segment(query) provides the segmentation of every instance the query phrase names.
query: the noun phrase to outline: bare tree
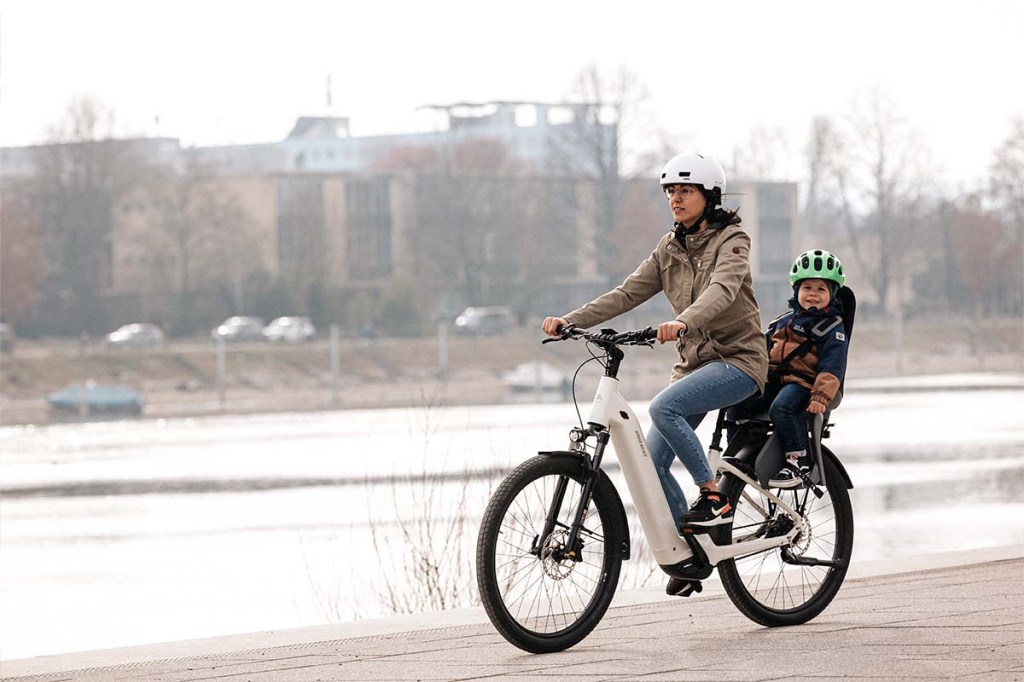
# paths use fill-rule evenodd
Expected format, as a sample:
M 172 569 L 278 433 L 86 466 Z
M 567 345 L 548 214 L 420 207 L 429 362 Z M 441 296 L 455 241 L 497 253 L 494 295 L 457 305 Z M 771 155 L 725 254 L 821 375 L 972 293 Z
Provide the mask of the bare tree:
M 975 316 L 980 312 L 985 298 L 997 281 L 1006 278 L 1007 272 L 1000 272 L 998 255 L 1005 249 L 1005 227 L 990 215 L 982 211 L 976 200 L 954 214 L 952 229 L 952 244 L 959 268 L 960 278 L 970 298 Z
M 785 132 L 779 127 L 757 126 L 750 131 L 747 138 L 743 144 L 734 148 L 732 162 L 729 177 L 736 179 L 759 180 L 785 179 L 789 165 L 789 143 Z
M 570 87 L 569 94 L 574 113 L 571 123 L 561 127 L 561 134 L 553 139 L 552 165 L 562 176 L 594 179 L 596 189 L 595 244 L 580 244 L 585 256 L 596 257 L 598 271 L 616 282 L 623 273 L 611 271 L 612 252 L 609 243 L 622 215 L 622 178 L 638 171 L 649 171 L 650 159 L 641 145 L 624 146 L 623 141 L 650 127 L 647 109 L 650 93 L 636 72 L 624 65 L 605 72 L 592 62 L 579 71 Z
M 805 229 L 810 232 L 829 232 L 835 230 L 840 213 L 836 208 L 836 202 L 830 202 L 829 184 L 833 177 L 833 160 L 839 157 L 843 145 L 840 134 L 833 120 L 824 116 L 813 119 L 805 151 L 805 157 L 807 173 L 806 188 L 801 219 Z
M 1011 270 L 1002 281 L 1005 291 L 1005 308 L 1018 312 L 1024 310 L 1024 116 L 1012 120 L 1010 133 L 996 152 L 990 178 L 990 195 L 1009 229 L 1001 248 L 1001 259 L 1010 264 Z
M 996 204 L 1009 219 L 1018 236 L 1024 233 L 1024 116 L 1012 119 L 1010 132 L 995 153 L 991 171 L 989 192 Z
M 196 292 L 221 290 L 228 299 L 232 310 L 243 311 L 245 302 L 244 281 L 249 274 L 259 269 L 262 263 L 255 245 L 246 235 L 244 229 L 249 219 L 234 193 L 229 178 L 218 175 L 194 159 L 188 159 L 180 169 L 167 168 L 144 190 L 153 217 L 130 237 L 147 255 L 148 268 L 142 275 L 149 280 L 135 283 L 137 287 L 161 294 L 173 311 L 171 327 L 180 331 L 193 331 L 202 322 L 196 317 L 203 312 L 194 302 Z
M 49 144 L 36 148 L 32 192 L 40 212 L 41 235 L 49 268 L 40 303 L 35 312 L 41 331 L 61 333 L 101 330 L 107 325 L 103 297 L 110 291 L 113 279 L 113 259 L 111 233 L 114 222 L 113 210 L 121 200 L 150 177 L 150 166 L 143 158 L 136 141 L 113 139 L 114 118 L 110 110 L 94 99 L 86 97 L 72 102 L 63 119 L 51 128 Z
M 894 103 L 879 91 L 872 91 L 858 98 L 845 130 L 835 122 L 822 118 L 815 120 L 806 152 L 810 178 L 804 212 L 816 225 L 824 227 L 826 215 L 835 219 L 831 226 L 841 229 L 853 254 L 845 259 L 873 292 L 879 306 L 886 307 L 895 284 L 916 264 L 922 262 L 921 241 L 916 238 L 928 214 L 931 192 L 929 158 L 915 134 L 897 113 Z
M 506 299 L 519 275 L 520 255 L 513 247 L 527 209 L 521 200 L 523 169 L 500 140 L 485 138 L 465 139 L 455 129 L 441 145 L 429 149 L 407 148 L 391 151 L 377 166 L 383 170 L 417 171 L 410 179 L 416 196 L 417 230 L 413 237 L 417 253 L 423 256 L 416 265 L 419 275 L 441 292 L 451 292 L 469 304 L 484 304 Z

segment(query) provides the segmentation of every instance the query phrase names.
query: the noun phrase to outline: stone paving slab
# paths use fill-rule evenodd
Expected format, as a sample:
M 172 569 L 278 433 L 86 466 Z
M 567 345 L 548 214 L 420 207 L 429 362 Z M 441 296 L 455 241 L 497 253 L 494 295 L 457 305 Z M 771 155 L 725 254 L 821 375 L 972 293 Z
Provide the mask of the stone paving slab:
M 1024 560 L 1018 552 L 1013 558 L 908 573 L 848 579 L 831 606 L 813 622 L 797 627 L 768 629 L 744 618 L 718 589 L 687 599 L 669 598 L 612 608 L 591 636 L 569 651 L 545 655 L 530 655 L 509 645 L 486 623 L 350 638 L 322 637 L 291 644 L 176 658 L 105 665 L 85 669 L 32 673 L 34 659 L 4 662 L 0 668 L 5 680 L 52 682 L 71 680 L 78 682 L 179 682 L 205 680 L 232 682 L 307 682 L 321 680 L 549 680 L 553 677 L 587 681 L 634 680 L 648 682 L 800 680 L 984 680 L 988 682 L 1024 681 Z M 74 661 L 74 655 L 64 655 L 60 662 Z

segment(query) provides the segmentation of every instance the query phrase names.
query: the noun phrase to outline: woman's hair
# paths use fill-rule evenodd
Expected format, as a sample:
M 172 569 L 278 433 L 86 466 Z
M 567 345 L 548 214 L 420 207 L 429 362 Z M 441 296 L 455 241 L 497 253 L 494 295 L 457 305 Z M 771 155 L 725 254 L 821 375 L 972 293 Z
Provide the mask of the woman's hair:
M 706 216 L 709 224 L 718 224 L 727 225 L 738 221 L 738 210 L 728 210 L 721 206 L 717 206 L 707 211 Z

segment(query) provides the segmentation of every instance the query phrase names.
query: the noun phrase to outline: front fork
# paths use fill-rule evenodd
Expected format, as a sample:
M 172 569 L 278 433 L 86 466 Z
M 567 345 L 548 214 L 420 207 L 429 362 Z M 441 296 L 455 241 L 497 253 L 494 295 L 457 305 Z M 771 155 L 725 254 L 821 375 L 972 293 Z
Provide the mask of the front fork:
M 562 556 L 557 556 L 558 561 L 566 558 L 578 561 L 582 560 L 580 534 L 598 477 L 598 473 L 605 449 L 610 439 L 607 429 L 597 432 L 595 450 L 592 456 L 588 454 L 583 446 L 586 433 L 579 429 L 573 429 L 572 447 L 582 452 L 583 469 L 582 474 L 582 491 L 569 528 L 569 534 L 565 544 Z M 570 477 L 564 476 L 559 479 L 547 514 L 537 550 L 539 552 L 554 531 Z

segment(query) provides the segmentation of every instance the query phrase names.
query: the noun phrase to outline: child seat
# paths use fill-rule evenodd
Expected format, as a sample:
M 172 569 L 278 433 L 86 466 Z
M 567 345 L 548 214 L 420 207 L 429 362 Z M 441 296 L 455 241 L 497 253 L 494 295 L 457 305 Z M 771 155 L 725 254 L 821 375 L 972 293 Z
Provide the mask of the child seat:
M 770 434 L 771 420 L 767 408 L 751 418 L 736 433 L 736 438 L 730 440 L 725 456 L 738 455 L 743 448 L 760 447 L 755 462 L 755 471 L 760 484 L 766 487 L 768 480 L 775 476 L 786 463 L 780 439 L 772 429 Z M 824 482 L 821 440 L 828 435 L 826 429 L 831 412 L 839 406 L 842 400 L 845 381 L 845 376 L 834 398 L 824 413 L 813 415 L 811 419 L 805 419 L 808 435 L 808 446 L 815 463 L 810 476 L 815 483 L 820 485 Z M 841 316 L 845 330 L 847 345 L 851 342 L 856 310 L 856 297 L 850 287 L 840 286 L 835 297 L 840 301 L 843 312 Z

